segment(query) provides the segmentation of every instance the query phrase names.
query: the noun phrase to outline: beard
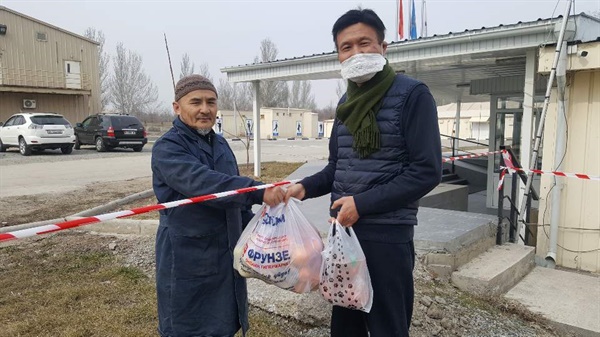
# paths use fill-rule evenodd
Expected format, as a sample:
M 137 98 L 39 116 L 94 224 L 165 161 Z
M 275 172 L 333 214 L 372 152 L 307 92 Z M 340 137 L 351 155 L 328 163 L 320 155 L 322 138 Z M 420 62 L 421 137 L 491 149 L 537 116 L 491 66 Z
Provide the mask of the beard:
M 211 132 L 212 128 L 208 128 L 206 129 L 196 129 L 197 133 L 203 136 L 205 136 Z

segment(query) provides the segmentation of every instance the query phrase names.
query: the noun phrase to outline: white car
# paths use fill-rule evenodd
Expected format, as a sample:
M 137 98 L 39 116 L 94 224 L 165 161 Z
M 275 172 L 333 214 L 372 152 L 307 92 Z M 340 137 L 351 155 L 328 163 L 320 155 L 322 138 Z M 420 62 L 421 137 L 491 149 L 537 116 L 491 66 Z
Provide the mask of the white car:
M 75 141 L 74 131 L 72 126 L 62 115 L 53 113 L 19 113 L 12 116 L 3 124 L 0 121 L 0 152 L 4 152 L 8 147 L 18 147 L 21 154 L 27 157 L 33 151 L 48 149 L 56 149 L 60 148 L 63 154 L 71 154 Z

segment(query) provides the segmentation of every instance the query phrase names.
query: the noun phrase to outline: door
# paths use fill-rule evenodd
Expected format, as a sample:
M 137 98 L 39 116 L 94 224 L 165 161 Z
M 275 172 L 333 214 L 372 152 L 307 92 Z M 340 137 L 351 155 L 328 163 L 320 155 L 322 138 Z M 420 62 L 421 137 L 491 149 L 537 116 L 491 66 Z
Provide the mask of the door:
M 65 87 L 72 89 L 81 89 L 81 78 L 80 61 L 65 61 Z
M 83 121 L 80 131 L 78 129 L 78 136 L 80 140 L 80 143 L 85 144 L 94 144 L 94 136 L 97 130 L 98 126 L 98 118 L 94 116 L 93 117 L 89 117 Z
M 0 135 L 2 142 L 6 145 L 17 145 L 17 126 L 15 124 L 20 116 L 14 116 L 9 118 L 5 124 L 1 127 L 0 131 Z
M 512 96 L 492 96 L 490 116 L 490 151 L 498 151 L 501 146 L 511 146 L 512 150 L 515 154 L 517 158 L 520 158 L 521 136 L 521 130 L 523 111 L 523 97 L 518 95 Z M 500 166 L 504 166 L 502 159 L 501 154 L 496 154 L 488 158 L 487 208 L 497 208 L 498 204 L 498 193 L 497 188 L 499 180 Z M 504 183 L 504 187 L 505 195 L 509 195 L 511 190 L 512 180 L 510 175 L 506 175 Z M 510 208 L 508 202 L 504 203 L 505 208 Z

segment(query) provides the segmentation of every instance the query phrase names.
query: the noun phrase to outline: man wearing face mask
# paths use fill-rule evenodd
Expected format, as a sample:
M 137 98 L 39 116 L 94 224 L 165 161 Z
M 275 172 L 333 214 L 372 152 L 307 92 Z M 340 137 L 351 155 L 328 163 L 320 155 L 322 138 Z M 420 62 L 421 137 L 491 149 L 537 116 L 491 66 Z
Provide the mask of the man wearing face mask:
M 283 200 L 284 192 L 280 187 L 258 191 L 162 210 L 156 238 L 156 279 L 159 327 L 158 332 L 163 337 L 214 336 L 233 336 L 241 328 L 244 334 L 248 329 L 248 308 L 246 282 L 233 268 L 233 251 L 242 230 L 252 217 L 251 205 L 263 202 L 274 206 Z M 172 128 L 156 141 L 152 151 L 153 188 L 159 204 L 198 196 L 259 185 L 261 183 L 239 175 L 236 159 L 226 140 L 212 130 L 216 122 L 217 106 L 217 91 L 209 79 L 199 75 L 192 75 L 181 78 L 176 86 L 173 107 L 176 116 Z
M 384 57 L 388 43 L 384 42 L 385 26 L 375 12 L 368 9 L 348 10 L 333 26 L 332 34 L 341 64 L 341 76 L 348 81 L 347 91 L 338 106 L 329 145 L 330 153 L 327 166 L 321 171 L 288 188 L 285 201 L 292 197 L 301 199 L 317 197 L 331 192 L 332 203 L 330 215 L 346 227 L 352 226 L 365 254 L 373 288 L 373 304 L 370 313 L 333 306 L 331 329 L 331 337 L 379 337 L 408 336 L 414 299 L 413 272 L 415 255 L 413 242 L 414 228 L 417 223 L 418 200 L 438 185 L 441 179 L 441 148 L 436 105 L 430 91 L 423 83 L 395 73 Z

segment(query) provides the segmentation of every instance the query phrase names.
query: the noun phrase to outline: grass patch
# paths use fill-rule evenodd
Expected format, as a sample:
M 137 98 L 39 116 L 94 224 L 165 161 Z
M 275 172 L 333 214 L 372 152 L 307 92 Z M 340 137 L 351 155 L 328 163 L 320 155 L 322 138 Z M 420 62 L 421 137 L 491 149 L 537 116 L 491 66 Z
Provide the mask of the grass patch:
M 155 335 L 156 321 L 156 304 L 154 282 L 147 278 L 140 270 L 121 266 L 118 259 L 108 251 L 89 249 L 85 247 L 58 247 L 64 243 L 65 236 L 56 236 L 48 239 L 53 245 L 35 243 L 0 249 L 0 258 L 5 266 L 0 281 L 0 336 L 148 336 Z M 60 249 L 72 251 L 61 253 Z
M 157 324 L 155 282 L 138 268 L 125 266 L 120 256 L 107 248 L 114 238 L 80 233 L 65 233 L 34 241 L 28 241 L 18 245 L 0 248 L 0 317 L 0 337 L 29 336 L 53 337 L 58 336 L 74 337 L 105 336 L 157 336 L 156 330 Z M 251 306 L 249 316 L 251 327 L 248 337 L 296 337 L 299 332 L 311 328 L 297 322 L 285 320 L 272 314 Z

